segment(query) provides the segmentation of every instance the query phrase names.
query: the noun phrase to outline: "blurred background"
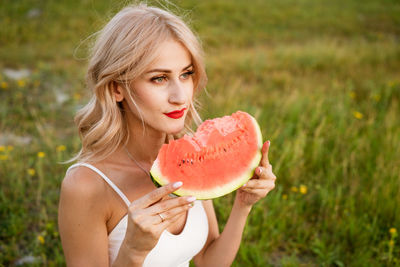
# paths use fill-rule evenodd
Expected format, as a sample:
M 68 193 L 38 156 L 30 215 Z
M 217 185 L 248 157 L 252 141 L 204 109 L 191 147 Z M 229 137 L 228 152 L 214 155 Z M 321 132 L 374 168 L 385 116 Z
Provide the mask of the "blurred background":
M 230 114 L 238 110 L 245 110 L 256 117 L 262 128 L 264 138 L 271 140 L 270 161 L 278 178 L 276 188 L 252 209 L 234 266 L 400 266 L 400 207 L 400 45 L 400 2 L 395 0 L 336 0 L 269 0 L 238 1 L 224 0 L 181 0 L 162 4 L 186 18 L 203 42 L 209 79 L 207 90 L 199 96 L 203 105 L 200 111 L 203 119 Z M 0 2 L 0 266 L 60 266 L 65 265 L 57 227 L 57 210 L 60 185 L 68 165 L 58 163 L 72 157 L 79 149 L 80 143 L 73 119 L 76 110 L 87 102 L 90 94 L 85 88 L 84 80 L 88 48 L 93 40 L 92 35 L 129 1 L 71 0 L 7 0 Z M 233 194 L 214 201 L 221 231 L 228 217 L 233 199 Z M 147 1 L 160 7 L 160 2 Z

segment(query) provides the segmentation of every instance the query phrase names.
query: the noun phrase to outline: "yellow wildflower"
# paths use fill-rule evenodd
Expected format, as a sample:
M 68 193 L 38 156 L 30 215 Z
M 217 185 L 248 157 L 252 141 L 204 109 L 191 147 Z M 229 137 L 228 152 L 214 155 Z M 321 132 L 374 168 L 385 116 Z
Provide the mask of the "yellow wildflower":
M 390 228 L 389 231 L 391 235 L 393 235 L 397 234 L 397 229 L 395 228 Z
M 301 194 L 306 194 L 307 192 L 307 186 L 303 185 L 300 185 L 300 189 L 299 190 Z
M 66 150 L 66 146 L 64 145 L 61 145 L 57 146 L 56 150 L 57 148 L 57 151 L 65 151 Z
M 0 85 L 1 88 L 3 89 L 7 89 L 8 87 L 8 83 L 4 81 L 2 81 Z
M 73 97 L 76 101 L 77 100 L 81 99 L 81 94 L 78 93 L 74 93 Z
M 17 83 L 18 86 L 21 87 L 25 87 L 26 83 L 25 80 L 18 80 Z
M 349 94 L 349 95 L 351 99 L 355 99 L 356 95 L 357 94 L 353 91 L 352 90 Z
M 0 152 L 6 151 L 5 150 L 5 146 L 0 146 Z
M 378 94 L 374 94 L 373 97 L 373 99 L 377 102 L 379 102 L 381 98 L 382 97 Z
M 357 111 L 354 111 L 353 113 L 354 117 L 358 119 L 362 119 L 363 118 L 363 114 Z
M 8 151 L 11 151 L 15 148 L 11 145 L 8 145 L 7 148 Z
M 286 195 L 288 194 L 283 194 L 282 197 L 282 199 L 286 200 L 288 196 Z
M 44 244 L 45 242 L 44 237 L 42 235 L 38 235 L 37 238 L 39 242 L 39 243 Z
M 34 176 L 36 172 L 35 169 L 31 168 L 30 167 L 27 171 L 30 176 Z
M 291 189 L 292 192 L 298 192 L 298 188 L 296 186 L 292 186 Z
M 389 241 L 389 246 L 392 247 L 394 246 L 394 240 L 392 239 L 390 240 Z
M 390 81 L 386 84 L 390 87 L 392 87 L 396 86 L 397 82 L 395 81 Z
M 43 152 L 38 152 L 37 155 L 39 158 L 44 158 L 46 154 Z
M 0 160 L 4 161 L 8 159 L 8 155 L 0 155 Z

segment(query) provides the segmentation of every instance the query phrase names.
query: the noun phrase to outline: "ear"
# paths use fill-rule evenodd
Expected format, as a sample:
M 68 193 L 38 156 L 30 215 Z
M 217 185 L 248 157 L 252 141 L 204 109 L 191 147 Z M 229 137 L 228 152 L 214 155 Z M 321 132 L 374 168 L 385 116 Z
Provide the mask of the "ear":
M 124 99 L 123 91 L 121 86 L 116 82 L 112 82 L 112 92 L 114 95 L 116 101 L 118 102 L 122 102 Z

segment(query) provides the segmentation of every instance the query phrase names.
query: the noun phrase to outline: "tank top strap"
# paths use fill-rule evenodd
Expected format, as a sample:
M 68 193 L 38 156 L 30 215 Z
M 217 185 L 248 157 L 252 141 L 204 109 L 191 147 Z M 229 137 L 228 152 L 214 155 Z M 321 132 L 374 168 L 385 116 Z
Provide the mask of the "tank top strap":
M 131 203 L 124 193 L 102 172 L 98 169 L 92 165 L 87 163 L 76 163 L 72 165 L 67 169 L 67 172 L 71 169 L 75 167 L 82 166 L 89 168 L 94 171 L 102 177 L 104 181 L 108 183 L 108 184 L 122 199 L 126 204 L 128 207 Z

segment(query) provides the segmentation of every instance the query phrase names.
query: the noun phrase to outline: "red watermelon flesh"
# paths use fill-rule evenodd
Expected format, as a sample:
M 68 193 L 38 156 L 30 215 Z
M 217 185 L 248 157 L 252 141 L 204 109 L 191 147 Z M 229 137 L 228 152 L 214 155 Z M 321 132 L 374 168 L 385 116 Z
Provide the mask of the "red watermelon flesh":
M 168 144 L 164 144 L 161 148 L 157 158 L 150 171 L 153 178 L 158 184 L 163 185 L 173 182 L 182 181 L 184 185 L 174 194 L 181 195 L 192 195 L 200 199 L 209 199 L 218 197 L 229 193 L 235 190 L 250 179 L 254 173 L 254 169 L 258 166 L 261 156 L 262 138 L 260 129 L 258 124 L 254 118 L 246 112 L 239 111 L 231 115 L 205 121 L 198 128 L 193 137 L 187 135 L 177 140 L 173 140 Z

